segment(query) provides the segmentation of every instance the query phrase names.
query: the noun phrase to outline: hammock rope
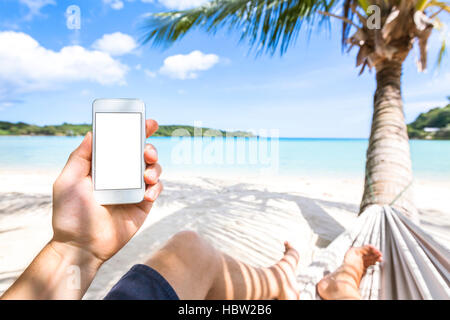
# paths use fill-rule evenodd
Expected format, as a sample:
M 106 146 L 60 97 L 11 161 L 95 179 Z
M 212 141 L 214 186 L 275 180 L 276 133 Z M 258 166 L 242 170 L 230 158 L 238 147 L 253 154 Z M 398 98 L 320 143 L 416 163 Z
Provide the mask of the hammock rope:
M 406 190 L 410 188 L 414 181 L 414 179 L 412 179 L 405 188 L 402 189 L 394 198 L 389 204 L 391 206 L 392 206 L 399 200 Z M 373 183 L 371 178 L 369 174 L 367 173 L 366 172 L 366 177 L 369 190 L 369 194 L 371 198 L 372 202 L 375 202 L 373 187 Z
M 404 193 L 407 189 L 409 189 L 412 184 L 413 184 L 414 180 L 412 179 L 406 187 L 395 197 L 389 205 L 392 206 L 393 206 L 398 199 L 400 199 L 400 198 Z

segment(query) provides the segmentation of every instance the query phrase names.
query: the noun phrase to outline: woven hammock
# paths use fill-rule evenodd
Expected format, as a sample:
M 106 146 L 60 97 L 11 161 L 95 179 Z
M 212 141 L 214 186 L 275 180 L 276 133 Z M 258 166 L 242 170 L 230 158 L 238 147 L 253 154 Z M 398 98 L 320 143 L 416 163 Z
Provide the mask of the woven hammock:
M 344 232 L 326 248 L 318 253 L 314 260 L 297 278 L 300 286 L 301 299 L 319 299 L 316 290 L 316 284 L 327 274 L 334 271 L 342 262 L 345 254 L 349 247 L 371 244 L 383 251 L 383 262 L 369 267 L 360 284 L 361 299 L 377 300 L 382 299 L 450 299 L 450 250 L 435 240 L 410 218 L 390 206 L 373 205 L 365 210 L 358 218 L 352 228 Z

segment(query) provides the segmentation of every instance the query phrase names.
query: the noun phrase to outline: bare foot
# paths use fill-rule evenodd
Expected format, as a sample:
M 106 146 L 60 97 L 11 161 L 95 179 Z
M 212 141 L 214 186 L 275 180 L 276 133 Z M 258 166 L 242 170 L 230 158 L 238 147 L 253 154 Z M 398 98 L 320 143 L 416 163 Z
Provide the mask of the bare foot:
M 344 260 L 344 264 L 354 265 L 352 266 L 358 267 L 358 269 L 362 270 L 362 274 L 364 274 L 369 266 L 373 265 L 377 262 L 382 260 L 382 253 L 378 249 L 371 245 L 366 245 L 366 246 L 354 248 L 350 248 L 345 255 Z
M 366 245 L 366 246 L 354 248 L 350 248 L 345 255 L 343 263 L 336 271 L 323 278 L 317 285 L 317 289 L 319 294 L 323 299 L 327 300 L 360 299 L 359 286 L 360 282 L 368 267 L 382 261 L 382 253 L 372 245 Z
M 275 298 L 279 300 L 299 300 L 299 292 L 296 280 L 296 270 L 298 266 L 299 260 L 299 253 L 292 247 L 290 243 L 286 241 L 284 244 L 285 246 L 285 250 L 283 258 L 276 264 L 270 268 L 271 272 L 275 275 L 278 283 L 278 287 L 277 294 Z

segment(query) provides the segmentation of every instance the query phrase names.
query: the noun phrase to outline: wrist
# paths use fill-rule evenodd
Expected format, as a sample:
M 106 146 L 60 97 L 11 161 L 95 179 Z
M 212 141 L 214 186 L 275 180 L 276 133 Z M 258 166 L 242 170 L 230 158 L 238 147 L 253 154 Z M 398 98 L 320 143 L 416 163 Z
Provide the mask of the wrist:
M 71 243 L 63 242 L 52 239 L 47 245 L 59 258 L 65 265 L 70 266 L 75 266 L 79 267 L 83 271 L 89 273 L 96 273 L 103 263 L 103 261 L 87 250 L 80 247 Z
M 97 258 L 87 251 L 81 248 L 62 242 L 51 240 L 39 253 L 30 265 L 13 285 L 7 291 L 2 297 L 5 299 L 81 299 L 87 290 L 101 265 L 101 260 Z

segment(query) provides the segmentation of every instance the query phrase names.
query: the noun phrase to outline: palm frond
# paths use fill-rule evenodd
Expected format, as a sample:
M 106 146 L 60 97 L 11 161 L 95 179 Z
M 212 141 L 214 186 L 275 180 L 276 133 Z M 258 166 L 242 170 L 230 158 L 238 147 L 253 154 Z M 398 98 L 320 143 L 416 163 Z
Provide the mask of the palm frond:
M 365 12 L 367 12 L 367 10 L 369 6 L 369 2 L 366 0 L 358 0 L 358 2 L 360 6 L 364 11 Z
M 439 10 L 447 11 L 445 12 L 450 13 L 450 5 L 446 2 L 433 0 L 429 0 L 431 1 L 427 2 L 424 8 L 437 7 L 441 9 Z
M 444 23 L 439 20 L 441 19 L 435 18 L 435 28 L 440 31 L 441 37 L 441 45 L 439 50 L 437 59 L 436 64 L 439 68 L 447 51 L 446 35 L 445 30 L 447 29 Z
M 415 6 L 417 11 L 422 11 L 426 8 L 427 2 L 429 0 L 418 0 L 416 4 L 416 6 Z
M 444 38 L 441 43 L 441 46 L 438 54 L 437 65 L 440 66 L 442 62 L 442 61 L 447 49 L 446 48 L 446 42 Z
M 155 45 L 167 45 L 179 40 L 194 28 L 200 28 L 210 33 L 214 33 L 218 30 L 226 26 L 231 29 L 239 30 L 241 34 L 241 40 L 248 40 L 252 47 L 258 44 L 259 51 L 269 51 L 273 54 L 279 47 L 280 53 L 284 53 L 289 46 L 297 37 L 303 23 L 312 26 L 316 19 L 325 20 L 327 17 L 318 14 L 318 11 L 328 12 L 337 0 L 214 0 L 196 8 L 188 10 L 160 13 L 152 15 L 146 20 L 144 25 L 145 35 L 143 39 L 144 43 L 151 42 Z
M 441 12 L 450 12 L 449 2 L 434 0 L 274 0 L 211 0 L 202 6 L 188 10 L 176 11 L 153 14 L 145 22 L 144 27 L 145 35 L 141 42 L 150 42 L 157 46 L 168 45 L 182 38 L 191 30 L 200 29 L 212 34 L 225 28 L 239 31 L 241 41 L 248 41 L 251 48 L 257 47 L 257 53 L 268 52 L 274 54 L 278 49 L 282 55 L 298 37 L 300 29 L 305 26 L 310 37 L 314 24 L 328 22 L 330 17 L 339 19 L 342 23 L 342 47 L 359 48 L 356 65 L 371 68 L 386 60 L 395 59 L 404 60 L 412 47 L 412 43 L 417 39 L 420 53 L 419 69 L 425 69 L 427 62 L 427 43 L 434 26 L 433 22 Z M 381 30 L 370 28 L 367 24 L 371 12 L 366 12 L 370 5 L 377 5 L 381 10 Z M 446 51 L 446 45 L 444 41 L 437 60 L 441 61 Z
M 352 4 L 352 0 L 346 0 L 344 1 L 343 10 L 343 16 L 347 19 L 352 20 L 353 18 L 353 13 L 351 9 Z M 347 22 L 343 21 L 342 27 L 342 31 L 341 44 L 342 50 L 344 50 L 346 42 L 346 39 L 348 39 L 350 28 L 349 24 Z

